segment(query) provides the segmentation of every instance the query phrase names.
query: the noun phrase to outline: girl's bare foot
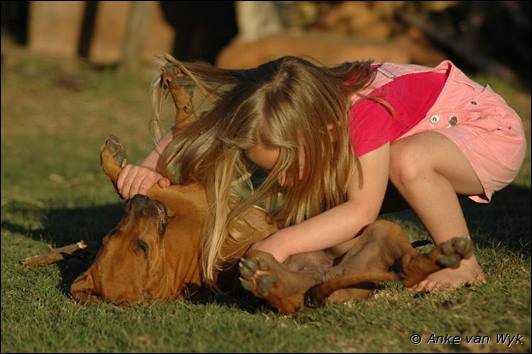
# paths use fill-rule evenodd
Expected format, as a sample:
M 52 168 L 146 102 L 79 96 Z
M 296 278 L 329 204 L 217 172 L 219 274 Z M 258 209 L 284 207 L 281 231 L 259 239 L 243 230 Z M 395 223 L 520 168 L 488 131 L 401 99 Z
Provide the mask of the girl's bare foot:
M 454 289 L 468 284 L 477 283 L 481 283 L 485 281 L 485 275 L 477 261 L 474 255 L 471 258 L 462 260 L 460 265 L 457 269 L 446 268 L 431 274 L 424 280 L 410 288 L 413 290 L 431 292 L 438 289 Z

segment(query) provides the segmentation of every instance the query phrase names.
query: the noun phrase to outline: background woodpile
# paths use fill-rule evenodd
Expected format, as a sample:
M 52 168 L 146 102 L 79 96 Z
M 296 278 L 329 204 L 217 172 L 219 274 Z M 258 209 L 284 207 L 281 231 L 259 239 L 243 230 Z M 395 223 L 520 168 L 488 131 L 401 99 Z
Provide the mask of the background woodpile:
M 204 60 L 225 67 L 250 67 L 283 55 L 309 55 L 328 66 L 346 60 L 367 59 L 433 65 L 445 58 L 450 58 L 468 70 L 477 71 L 526 82 L 530 81 L 530 2 L 506 1 L 277 1 L 196 2 L 188 1 L 143 2 L 139 1 L 71 1 L 61 2 L 19 1 L 15 2 L 2 2 L 2 29 L 15 34 L 35 52 L 58 56 L 83 57 L 98 65 L 125 65 L 140 59 L 151 60 L 158 54 L 169 51 L 182 60 Z
M 433 65 L 445 58 L 450 58 L 469 70 L 482 72 L 508 79 L 518 79 L 526 83 L 530 80 L 530 16 L 530 2 L 505 1 L 491 2 L 473 1 L 353 1 L 331 2 L 294 1 L 290 2 L 272 2 L 269 8 L 262 5 L 254 11 L 250 8 L 259 6 L 252 2 L 241 2 L 237 4 L 237 14 L 241 14 L 239 24 L 240 34 L 219 55 L 217 65 L 230 67 L 249 66 L 286 54 L 309 55 L 327 64 L 333 64 L 343 60 L 371 58 L 380 61 L 394 61 L 428 65 Z M 265 26 L 266 19 L 277 24 Z

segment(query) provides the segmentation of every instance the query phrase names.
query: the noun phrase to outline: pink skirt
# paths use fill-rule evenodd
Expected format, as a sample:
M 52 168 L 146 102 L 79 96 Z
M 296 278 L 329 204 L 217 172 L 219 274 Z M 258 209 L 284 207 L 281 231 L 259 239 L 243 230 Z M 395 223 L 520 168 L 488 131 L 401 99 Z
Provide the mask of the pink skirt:
M 494 92 L 488 85 L 482 86 L 469 79 L 459 70 L 453 66 L 447 81 L 439 97 L 425 118 L 396 140 L 425 131 L 434 131 L 444 135 L 456 144 L 468 160 L 476 173 L 485 191 L 482 195 L 473 195 L 468 197 L 478 203 L 489 203 L 494 192 L 503 188 L 512 182 L 518 174 L 526 153 L 526 141 L 522 121 L 515 111 L 507 105 L 503 98 Z

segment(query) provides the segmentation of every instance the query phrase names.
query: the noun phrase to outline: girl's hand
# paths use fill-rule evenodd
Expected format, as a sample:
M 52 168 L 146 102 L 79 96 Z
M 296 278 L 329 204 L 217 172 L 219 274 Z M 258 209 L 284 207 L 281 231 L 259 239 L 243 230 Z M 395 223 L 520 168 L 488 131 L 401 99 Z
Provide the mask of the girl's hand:
M 276 232 L 271 235 L 265 239 L 255 242 L 251 247 L 251 249 L 257 250 L 271 254 L 279 263 L 283 263 L 289 255 L 286 255 L 278 241 L 279 238 L 286 238 L 286 236 L 280 234 L 286 233 L 287 228 Z
M 164 177 L 160 174 L 146 167 L 128 164 L 121 170 L 117 183 L 117 188 L 122 198 L 129 199 L 137 194 L 141 194 L 145 195 L 148 190 L 156 183 L 161 187 L 166 187 L 170 185 L 169 179 Z

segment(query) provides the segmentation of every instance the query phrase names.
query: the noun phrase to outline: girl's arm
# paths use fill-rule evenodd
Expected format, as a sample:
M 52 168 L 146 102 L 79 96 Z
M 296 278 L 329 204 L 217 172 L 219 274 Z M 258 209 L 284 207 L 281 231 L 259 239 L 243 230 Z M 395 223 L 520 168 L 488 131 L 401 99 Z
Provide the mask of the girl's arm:
M 164 135 L 155 147 L 143 161 L 140 165 L 141 166 L 149 168 L 155 170 L 159 159 L 163 151 L 172 139 L 173 133 L 174 128 L 172 128 Z
M 364 155 L 359 159 L 363 173 L 362 185 L 359 186 L 358 172 L 356 170 L 349 183 L 347 201 L 305 221 L 281 230 L 264 240 L 254 244 L 253 248 L 271 253 L 279 262 L 283 262 L 288 256 L 299 253 L 326 249 L 353 238 L 362 228 L 376 219 L 383 201 L 389 177 L 389 142 L 379 148 Z

